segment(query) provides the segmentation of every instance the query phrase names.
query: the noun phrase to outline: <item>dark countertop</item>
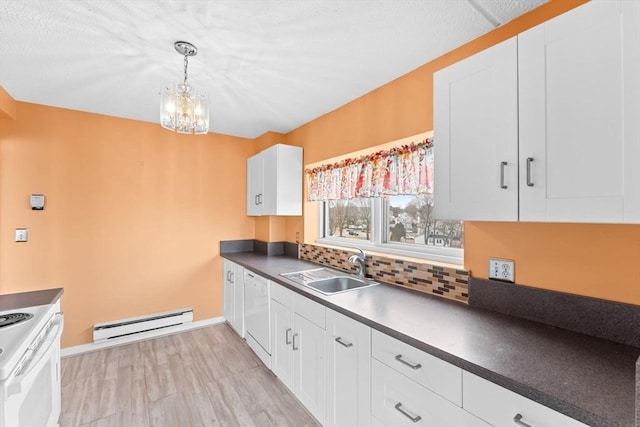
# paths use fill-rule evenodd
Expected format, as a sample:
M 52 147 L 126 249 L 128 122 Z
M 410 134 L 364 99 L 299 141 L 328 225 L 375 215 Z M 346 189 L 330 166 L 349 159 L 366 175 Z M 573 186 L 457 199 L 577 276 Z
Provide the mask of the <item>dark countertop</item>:
M 324 305 L 479 376 L 587 424 L 593 426 L 635 426 L 636 362 L 640 354 L 640 349 L 495 312 L 472 307 L 456 302 L 391 285 L 383 285 L 327 296 L 281 277 L 281 273 L 317 268 L 318 264 L 282 256 L 267 256 L 251 253 L 229 253 L 222 256 Z
M 13 310 L 43 305 L 53 304 L 58 301 L 64 292 L 64 288 L 55 288 L 51 289 L 0 295 L 0 311 Z

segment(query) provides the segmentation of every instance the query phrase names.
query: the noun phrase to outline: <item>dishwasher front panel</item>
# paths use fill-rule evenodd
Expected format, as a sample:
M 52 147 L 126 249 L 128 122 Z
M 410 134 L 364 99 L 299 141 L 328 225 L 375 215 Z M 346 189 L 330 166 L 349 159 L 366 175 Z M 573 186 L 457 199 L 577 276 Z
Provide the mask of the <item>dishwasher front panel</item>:
M 271 331 L 270 324 L 270 285 L 268 280 L 249 271 L 245 271 L 244 284 L 245 322 L 246 333 L 251 335 L 256 342 L 269 354 L 271 354 L 270 343 L 271 342 L 270 335 Z

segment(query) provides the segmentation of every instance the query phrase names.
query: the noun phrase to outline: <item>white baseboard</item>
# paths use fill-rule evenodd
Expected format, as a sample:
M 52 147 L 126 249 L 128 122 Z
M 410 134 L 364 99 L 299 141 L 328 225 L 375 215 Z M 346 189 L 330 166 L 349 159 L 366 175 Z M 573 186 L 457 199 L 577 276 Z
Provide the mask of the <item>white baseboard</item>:
M 74 346 L 61 349 L 61 357 L 67 357 L 103 349 L 131 343 L 144 340 L 186 331 L 222 323 L 227 320 L 223 317 L 216 317 L 174 326 L 123 337 L 95 343 L 91 343 Z

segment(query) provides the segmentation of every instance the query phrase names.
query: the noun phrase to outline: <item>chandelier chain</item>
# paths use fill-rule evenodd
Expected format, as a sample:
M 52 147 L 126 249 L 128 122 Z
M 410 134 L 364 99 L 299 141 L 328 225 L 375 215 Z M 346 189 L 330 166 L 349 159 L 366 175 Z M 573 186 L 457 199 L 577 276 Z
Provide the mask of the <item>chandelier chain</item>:
M 186 86 L 187 82 L 187 74 L 188 60 L 188 56 L 186 53 L 184 56 L 184 83 Z

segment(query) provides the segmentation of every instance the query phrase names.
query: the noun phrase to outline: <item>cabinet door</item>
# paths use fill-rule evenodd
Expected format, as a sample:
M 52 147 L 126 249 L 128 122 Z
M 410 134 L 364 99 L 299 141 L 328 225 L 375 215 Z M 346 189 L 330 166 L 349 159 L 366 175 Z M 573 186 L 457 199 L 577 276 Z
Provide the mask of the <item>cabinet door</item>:
M 289 389 L 293 391 L 293 369 L 294 365 L 293 358 L 292 342 L 293 334 L 293 312 L 291 308 L 272 298 L 271 302 L 272 318 L 271 322 L 273 343 L 272 341 L 271 368 L 273 372 Z
M 640 65 L 638 46 L 640 39 L 640 18 L 638 2 L 618 1 L 593 1 L 550 20 L 519 35 L 520 157 L 520 219 L 525 221 L 590 222 L 640 222 L 640 174 L 637 164 L 640 154 L 640 107 Z
M 232 263 L 231 274 L 231 280 L 234 288 L 233 307 L 233 314 L 231 324 L 236 331 L 241 337 L 245 337 L 244 316 L 244 287 L 243 283 L 244 269 L 242 266 Z
M 224 316 L 228 323 L 232 324 L 234 316 L 234 293 L 235 289 L 233 285 L 232 278 L 232 274 L 234 271 L 234 264 L 226 259 L 223 262 L 223 310 Z
M 327 323 L 326 340 L 327 356 L 326 360 L 327 372 L 327 396 L 326 427 L 362 427 L 371 425 L 371 412 L 370 397 L 371 329 L 365 325 L 331 310 L 327 310 Z
M 283 144 L 276 144 L 261 152 L 263 159 L 263 184 L 262 215 L 302 215 L 302 178 L 303 174 L 302 155 L 302 148 Z
M 326 382 L 325 369 L 325 331 L 310 321 L 294 313 L 294 331 L 292 347 L 294 352 L 294 394 L 307 409 L 320 423 L 324 425 L 325 413 L 325 388 Z
M 247 215 L 252 216 L 257 216 L 262 215 L 262 202 L 264 198 L 262 193 L 263 183 L 263 160 L 260 153 L 251 157 L 247 161 Z
M 279 180 L 278 179 L 278 145 L 275 145 L 265 150 L 260 153 L 263 159 L 263 190 L 262 205 L 261 207 L 263 215 L 278 215 L 278 209 L 277 201 Z
M 435 216 L 440 219 L 518 221 L 518 112 L 517 39 L 514 37 L 441 70 L 434 75 L 434 174 Z

